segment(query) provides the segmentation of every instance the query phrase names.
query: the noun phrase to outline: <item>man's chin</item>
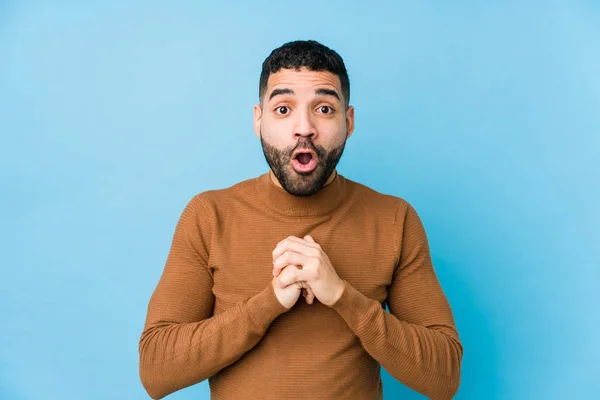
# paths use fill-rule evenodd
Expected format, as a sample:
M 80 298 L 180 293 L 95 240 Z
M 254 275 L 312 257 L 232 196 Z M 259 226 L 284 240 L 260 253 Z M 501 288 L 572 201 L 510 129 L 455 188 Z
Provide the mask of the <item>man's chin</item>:
M 286 190 L 288 193 L 297 197 L 309 197 L 317 193 L 320 190 L 313 188 L 315 187 L 305 188 L 300 188 L 294 187 L 296 188 L 290 188 L 290 190 Z
M 281 182 L 284 189 L 289 193 L 293 195 L 302 197 L 309 196 L 317 192 L 321 188 L 317 188 L 316 185 L 318 180 L 315 175 L 315 171 L 304 173 L 293 170 L 291 173 L 288 173 L 284 182 Z

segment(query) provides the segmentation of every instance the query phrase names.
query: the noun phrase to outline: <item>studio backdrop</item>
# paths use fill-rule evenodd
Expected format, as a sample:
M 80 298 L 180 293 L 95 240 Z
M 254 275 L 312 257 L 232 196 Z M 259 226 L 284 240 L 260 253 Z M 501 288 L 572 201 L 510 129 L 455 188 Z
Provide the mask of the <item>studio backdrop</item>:
M 262 63 L 271 50 L 292 39 L 315 39 L 337 51 L 345 60 L 351 83 L 351 103 L 356 108 L 356 127 L 337 170 L 347 178 L 405 199 L 415 207 L 425 226 L 436 272 L 451 304 L 464 350 L 460 399 L 593 399 L 599 393 L 600 269 L 600 3 L 591 1 L 551 2 L 400 1 L 206 2 L 93 1 L 89 2 L 2 1 L 0 13 L 0 398 L 10 400 L 148 399 L 138 377 L 138 345 L 148 301 L 163 269 L 177 219 L 190 198 L 202 191 L 227 187 L 265 172 L 268 168 L 252 126 L 252 107 L 258 100 L 258 81 Z M 383 372 L 385 399 L 423 399 Z M 209 399 L 207 381 L 171 395 L 171 399 Z

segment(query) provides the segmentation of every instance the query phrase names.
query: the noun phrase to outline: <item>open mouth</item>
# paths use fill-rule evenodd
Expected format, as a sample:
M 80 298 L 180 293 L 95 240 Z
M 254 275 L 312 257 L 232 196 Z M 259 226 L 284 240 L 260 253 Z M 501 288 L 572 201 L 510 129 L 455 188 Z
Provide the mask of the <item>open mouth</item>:
M 313 170 L 316 166 L 317 162 L 316 155 L 311 151 L 299 151 L 293 156 L 292 164 L 295 170 L 299 172 L 309 172 Z

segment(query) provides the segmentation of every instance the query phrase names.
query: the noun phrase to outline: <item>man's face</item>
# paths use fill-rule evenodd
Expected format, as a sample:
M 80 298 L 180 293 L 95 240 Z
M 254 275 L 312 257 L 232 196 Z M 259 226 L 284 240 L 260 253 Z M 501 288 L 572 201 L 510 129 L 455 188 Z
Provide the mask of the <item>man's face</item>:
M 254 106 L 254 130 L 260 138 L 265 158 L 282 187 L 291 194 L 297 196 L 311 196 L 323 187 L 332 174 L 343 152 L 346 140 L 352 134 L 354 126 L 354 110 L 352 106 L 346 108 L 339 78 L 334 74 L 324 71 L 311 71 L 304 68 L 298 71 L 291 69 L 283 69 L 269 76 L 267 87 L 262 99 L 262 105 Z

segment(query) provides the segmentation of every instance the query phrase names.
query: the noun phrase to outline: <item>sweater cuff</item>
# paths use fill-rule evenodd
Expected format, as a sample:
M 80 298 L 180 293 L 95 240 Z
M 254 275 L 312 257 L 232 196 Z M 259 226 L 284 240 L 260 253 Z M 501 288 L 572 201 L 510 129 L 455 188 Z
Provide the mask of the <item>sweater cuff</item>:
M 355 332 L 359 329 L 362 323 L 368 315 L 368 311 L 375 301 L 365 296 L 346 281 L 344 281 L 345 289 L 338 301 L 331 306 L 345 321 L 351 329 Z
M 269 284 L 263 291 L 250 298 L 246 304 L 248 313 L 253 324 L 262 331 L 266 331 L 270 324 L 280 315 L 289 310 L 281 304 L 277 298 L 272 284 Z

